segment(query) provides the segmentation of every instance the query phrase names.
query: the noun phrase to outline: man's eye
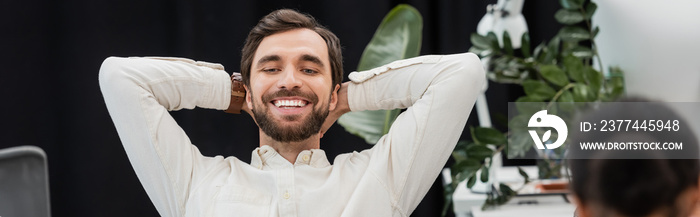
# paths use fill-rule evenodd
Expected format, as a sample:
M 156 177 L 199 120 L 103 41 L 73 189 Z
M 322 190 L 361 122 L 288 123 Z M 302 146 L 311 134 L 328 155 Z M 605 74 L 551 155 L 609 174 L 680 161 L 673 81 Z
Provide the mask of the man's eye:
M 269 69 L 264 69 L 261 71 L 266 72 L 275 72 L 280 71 L 278 69 L 274 68 L 267 68 Z
M 305 73 L 309 74 L 313 74 L 318 73 L 314 70 L 310 69 L 303 69 L 302 71 Z

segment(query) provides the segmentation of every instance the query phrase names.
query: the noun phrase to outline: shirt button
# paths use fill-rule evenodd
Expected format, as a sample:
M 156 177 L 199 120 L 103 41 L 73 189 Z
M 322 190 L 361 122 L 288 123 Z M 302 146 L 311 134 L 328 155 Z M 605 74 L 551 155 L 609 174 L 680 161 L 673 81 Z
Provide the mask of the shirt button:
M 285 192 L 283 196 L 284 199 L 289 199 L 290 198 L 290 194 L 287 192 Z
M 310 156 L 308 155 L 303 155 L 302 159 L 304 162 L 308 162 L 310 160 Z

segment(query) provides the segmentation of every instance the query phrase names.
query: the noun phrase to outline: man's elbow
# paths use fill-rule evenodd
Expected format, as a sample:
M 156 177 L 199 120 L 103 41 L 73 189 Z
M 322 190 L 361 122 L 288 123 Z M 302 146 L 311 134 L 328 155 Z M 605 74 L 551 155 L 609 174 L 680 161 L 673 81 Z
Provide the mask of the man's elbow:
M 99 70 L 98 81 L 99 79 L 99 86 L 103 93 L 108 95 L 117 94 L 123 91 L 128 86 L 134 84 L 133 75 L 130 75 L 129 72 L 134 70 L 129 70 L 130 66 L 130 58 L 112 57 L 107 57 L 103 62 Z
M 99 83 L 101 88 L 109 87 L 116 82 L 126 77 L 125 72 L 126 58 L 114 57 L 107 57 L 103 62 L 99 70 L 99 76 L 98 74 Z
M 478 56 L 472 53 L 463 53 L 461 54 L 451 55 L 454 59 L 455 63 L 455 67 L 459 70 L 455 70 L 453 74 L 450 77 L 457 80 L 462 84 L 470 84 L 462 87 L 469 88 L 474 88 L 478 87 L 479 92 L 484 86 L 486 81 L 486 77 L 485 73 L 484 68 Z

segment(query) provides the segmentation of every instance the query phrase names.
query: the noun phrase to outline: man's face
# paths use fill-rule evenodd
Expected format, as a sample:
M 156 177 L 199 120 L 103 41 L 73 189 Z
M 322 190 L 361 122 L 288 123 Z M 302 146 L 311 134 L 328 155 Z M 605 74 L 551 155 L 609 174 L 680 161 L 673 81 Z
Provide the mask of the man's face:
M 256 121 L 265 134 L 280 142 L 291 142 L 304 140 L 318 133 L 330 110 L 334 110 L 337 100 L 337 91 L 331 91 L 332 79 L 327 45 L 321 36 L 309 29 L 296 29 L 264 37 L 255 53 L 251 67 L 250 86 L 246 86 L 248 94 L 246 98 L 248 105 L 253 112 Z

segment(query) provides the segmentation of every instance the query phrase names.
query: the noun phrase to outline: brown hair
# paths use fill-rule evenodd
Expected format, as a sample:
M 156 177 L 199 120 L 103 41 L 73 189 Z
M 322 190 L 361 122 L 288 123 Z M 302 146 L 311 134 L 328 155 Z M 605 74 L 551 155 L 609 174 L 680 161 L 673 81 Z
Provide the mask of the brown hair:
M 296 29 L 304 28 L 312 30 L 321 36 L 326 42 L 328 49 L 328 55 L 330 63 L 332 79 L 333 84 L 331 90 L 338 84 L 340 84 L 343 78 L 342 53 L 340 43 L 336 35 L 318 23 L 312 16 L 289 9 L 281 9 L 272 12 L 261 19 L 258 23 L 249 33 L 242 50 L 241 69 L 243 80 L 246 85 L 250 85 L 250 73 L 254 55 L 263 38 L 274 34 Z

